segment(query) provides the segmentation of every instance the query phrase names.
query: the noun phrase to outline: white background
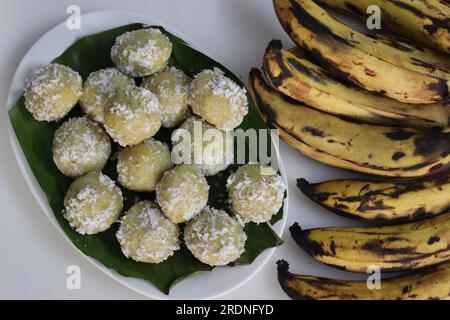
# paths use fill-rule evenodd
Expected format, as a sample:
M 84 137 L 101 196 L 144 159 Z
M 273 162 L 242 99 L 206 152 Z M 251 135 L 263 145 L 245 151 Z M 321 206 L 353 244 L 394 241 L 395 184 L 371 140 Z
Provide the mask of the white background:
M 2 3 L 0 14 L 0 29 L 2 33 L 0 45 L 0 95 L 2 107 L 0 134 L 0 299 L 143 299 L 140 295 L 120 285 L 97 269 L 74 250 L 49 222 L 32 196 L 18 168 L 8 139 L 7 126 L 6 99 L 12 77 L 18 64 L 31 45 L 44 33 L 67 17 L 66 8 L 73 4 L 79 5 L 83 13 L 100 10 L 118 10 L 133 11 L 160 20 L 189 37 L 246 82 L 250 67 L 260 67 L 266 44 L 273 38 L 281 39 L 287 47 L 291 43 L 282 30 L 274 14 L 271 0 L 126 0 L 67 1 L 55 0 L 15 0 Z M 347 220 L 337 217 L 313 204 L 299 193 L 295 186 L 296 178 L 301 176 L 315 181 L 351 175 L 342 171 L 328 168 L 304 157 L 281 142 L 281 153 L 288 175 L 290 197 L 288 227 L 297 220 L 304 228 L 351 224 Z M 353 278 L 351 274 L 317 264 L 297 248 L 286 230 L 283 237 L 285 241 L 262 271 L 242 287 L 222 298 L 229 299 L 287 299 L 277 283 L 275 262 L 282 258 L 289 261 L 293 272 L 345 278 Z M 66 268 L 70 265 L 79 265 L 82 273 L 81 290 L 67 290 L 66 285 Z

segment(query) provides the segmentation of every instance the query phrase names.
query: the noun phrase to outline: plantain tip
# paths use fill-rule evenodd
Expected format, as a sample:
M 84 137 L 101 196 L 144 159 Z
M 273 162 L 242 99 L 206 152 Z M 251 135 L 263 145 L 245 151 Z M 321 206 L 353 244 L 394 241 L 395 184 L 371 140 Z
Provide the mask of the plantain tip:
M 303 190 L 310 186 L 312 184 L 309 181 L 303 178 L 298 178 L 297 181 L 297 187 L 301 190 Z
M 295 222 L 289 229 L 291 233 L 300 232 L 302 231 L 302 229 L 298 222 Z
M 266 53 L 271 51 L 280 50 L 283 48 L 283 45 L 281 41 L 277 39 L 272 39 L 268 44 L 268 45 L 266 49 Z
M 311 240 L 309 237 L 311 229 L 304 230 L 300 227 L 298 223 L 294 223 L 289 229 L 292 237 L 295 242 L 307 253 L 313 257 L 320 256 L 325 256 L 327 252 L 325 252 L 322 244 L 314 240 Z
M 278 273 L 284 273 L 288 272 L 289 268 L 289 263 L 286 261 L 281 259 L 276 262 L 277 266 L 277 269 Z
M 253 75 L 251 76 L 259 74 L 259 72 L 260 72 L 258 68 L 254 67 L 253 68 L 252 67 L 250 71 L 250 75 Z

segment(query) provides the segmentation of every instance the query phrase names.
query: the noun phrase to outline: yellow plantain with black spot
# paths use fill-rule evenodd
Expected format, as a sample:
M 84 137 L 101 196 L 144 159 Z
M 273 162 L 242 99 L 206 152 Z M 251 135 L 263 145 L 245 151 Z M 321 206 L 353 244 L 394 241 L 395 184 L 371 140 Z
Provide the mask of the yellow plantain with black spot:
M 332 227 L 304 230 L 296 223 L 290 227 L 291 236 L 300 247 L 319 262 L 349 271 L 366 273 L 370 266 L 378 266 L 381 271 L 385 272 L 417 269 L 445 262 L 450 260 L 450 213 L 445 213 L 435 217 L 406 224 L 367 228 Z
M 283 49 L 280 41 L 274 40 L 269 43 L 264 56 L 263 71 L 265 76 L 269 83 L 280 92 L 313 108 L 339 116 L 349 117 L 367 123 L 424 128 L 445 128 L 449 126 L 450 108 L 446 107 L 441 103 L 425 104 L 409 104 L 385 97 L 377 95 L 350 85 L 334 80 L 327 71 L 311 62 L 298 49 L 295 54 Z
M 450 7 L 446 4 L 438 0 L 416 1 L 418 0 L 317 0 L 318 3 L 324 4 L 344 12 L 364 21 L 368 18 L 367 8 L 372 5 L 378 6 L 381 10 L 381 20 L 382 28 L 394 33 L 407 37 L 424 45 L 435 48 L 444 52 L 450 53 Z
M 318 183 L 310 183 L 304 179 L 297 179 L 297 187 L 310 199 L 333 212 L 343 216 L 372 223 L 392 224 L 419 220 L 437 215 L 450 210 L 450 172 L 423 179 L 418 179 L 410 181 L 383 181 L 348 179 L 331 180 Z
M 436 59 L 448 62 L 448 58 L 433 57 L 426 61 L 422 60 L 416 61 L 417 57 L 387 41 L 381 41 L 370 37 L 340 22 L 311 0 L 273 0 L 276 13 L 282 26 L 295 43 L 310 54 L 322 66 L 336 75 L 370 91 L 407 103 L 426 104 L 437 102 L 448 104 L 450 73 L 445 64 L 435 63 Z
M 319 9 L 325 22 L 331 24 L 326 26 L 335 28 L 332 30 L 337 32 L 352 44 L 357 45 L 357 49 L 363 49 L 370 54 L 373 54 L 382 59 L 394 64 L 423 73 L 449 80 L 450 61 L 447 54 L 426 46 L 417 43 L 417 41 L 384 32 L 376 32 L 369 30 L 365 33 L 354 29 L 342 23 L 327 11 L 309 0 L 305 0 L 307 4 L 312 4 L 311 8 L 315 9 Z M 274 9 L 277 11 L 276 4 Z
M 444 263 L 405 275 L 382 280 L 380 289 L 369 289 L 367 285 L 367 281 L 358 281 L 338 280 L 320 277 L 294 274 L 289 271 L 289 264 L 282 260 L 277 262 L 278 279 L 282 288 L 291 299 L 298 300 L 450 300 L 450 263 Z
M 249 82 L 252 96 L 258 111 L 268 126 L 279 130 L 279 135 L 284 141 L 303 154 L 323 163 L 349 170 L 381 176 L 396 177 L 414 177 L 426 175 L 448 164 L 450 160 L 450 134 L 446 134 L 435 131 L 388 127 L 361 123 L 344 119 L 313 109 L 278 92 L 271 88 L 265 83 L 259 70 L 253 69 L 250 74 Z

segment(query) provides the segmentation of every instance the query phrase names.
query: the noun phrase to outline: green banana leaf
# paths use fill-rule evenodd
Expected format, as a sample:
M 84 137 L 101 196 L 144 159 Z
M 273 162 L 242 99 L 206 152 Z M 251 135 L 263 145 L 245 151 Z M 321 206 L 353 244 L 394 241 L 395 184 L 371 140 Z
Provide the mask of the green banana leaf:
M 74 245 L 85 254 L 92 257 L 107 267 L 124 276 L 145 279 L 167 295 L 173 284 L 191 274 L 201 271 L 208 271 L 213 268 L 196 260 L 184 246 L 166 261 L 158 264 L 139 263 L 124 257 L 115 236 L 119 224 L 113 225 L 108 231 L 94 235 L 80 235 L 72 229 L 62 215 L 63 199 L 71 180 L 59 172 L 52 159 L 52 138 L 57 127 L 68 118 L 81 115 L 81 109 L 78 105 L 59 123 L 37 122 L 24 107 L 23 95 L 10 110 L 9 115 L 13 128 L 29 165 L 39 184 L 45 194 L 59 224 Z M 110 50 L 117 36 L 125 32 L 142 28 L 143 24 L 131 24 L 81 38 L 68 48 L 55 62 L 66 65 L 79 72 L 84 80 L 91 72 L 104 68 L 113 66 L 110 56 Z M 183 70 L 187 75 L 192 76 L 203 69 L 217 67 L 224 71 L 226 75 L 241 85 L 241 81 L 222 65 L 194 49 L 179 38 L 158 27 L 169 37 L 173 45 L 173 54 L 168 64 Z M 245 252 L 236 263 L 241 264 L 251 263 L 263 250 L 279 245 L 281 241 L 268 224 L 257 224 L 249 223 L 244 227 L 248 237 Z M 237 166 L 231 166 L 228 170 L 214 177 L 207 177 L 211 187 L 209 205 L 218 208 L 227 208 L 225 184 L 227 177 Z M 250 110 L 240 128 L 265 128 L 256 112 L 249 94 Z M 129 208 L 134 202 L 144 199 L 154 200 L 154 193 L 138 193 L 123 189 L 125 200 L 125 209 Z M 113 179 L 117 178 L 114 161 L 110 161 L 103 171 Z M 155 138 L 170 144 L 170 130 L 162 129 Z M 281 209 L 270 223 L 278 221 L 282 215 Z M 113 145 L 113 152 L 117 151 L 118 145 Z

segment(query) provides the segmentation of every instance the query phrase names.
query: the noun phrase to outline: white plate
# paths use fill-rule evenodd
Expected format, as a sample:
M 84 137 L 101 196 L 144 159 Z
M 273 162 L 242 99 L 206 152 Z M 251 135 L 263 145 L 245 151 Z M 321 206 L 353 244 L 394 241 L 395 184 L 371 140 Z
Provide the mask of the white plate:
M 212 271 L 195 274 L 175 285 L 168 296 L 162 293 L 150 283 L 140 279 L 125 277 L 118 274 L 113 270 L 108 269 L 94 259 L 85 255 L 75 247 L 60 228 L 48 203 L 45 196 L 32 173 L 10 124 L 9 129 L 11 143 L 20 168 L 34 196 L 52 223 L 74 247 L 79 252 L 92 263 L 105 273 L 125 286 L 150 298 L 163 299 L 210 299 L 219 297 L 243 285 L 259 272 L 268 261 L 276 249 L 274 248 L 266 250 L 250 265 L 232 267 L 216 268 Z M 183 39 L 193 47 L 199 49 L 189 38 L 159 21 L 144 16 L 129 12 L 111 11 L 100 11 L 81 15 L 81 30 L 69 30 L 64 22 L 51 29 L 34 44 L 26 54 L 20 63 L 13 78 L 7 101 L 8 110 L 14 105 L 23 92 L 25 81 L 31 70 L 38 66 L 46 65 L 61 54 L 80 37 L 96 33 L 119 26 L 137 22 L 162 26 L 167 30 Z M 274 231 L 281 236 L 285 227 L 288 204 L 285 199 L 283 219 L 273 226 Z M 283 165 L 280 160 L 280 173 L 286 178 Z

